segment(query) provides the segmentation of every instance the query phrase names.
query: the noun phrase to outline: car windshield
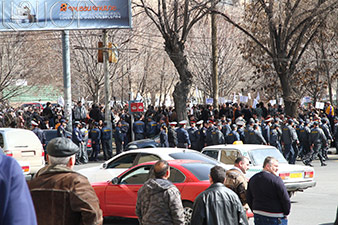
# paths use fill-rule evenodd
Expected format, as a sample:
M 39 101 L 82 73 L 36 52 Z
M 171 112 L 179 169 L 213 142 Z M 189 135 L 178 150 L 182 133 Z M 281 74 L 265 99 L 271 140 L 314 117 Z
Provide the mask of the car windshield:
M 188 170 L 193 174 L 194 174 L 196 178 L 202 181 L 205 180 L 209 180 L 210 169 L 215 166 L 213 165 L 215 164 L 203 163 L 186 163 L 181 165 Z
M 249 154 L 250 154 L 251 158 L 254 162 L 255 165 L 263 165 L 263 163 L 266 157 L 271 156 L 277 159 L 279 163 L 287 163 L 287 162 L 283 156 L 278 150 L 273 148 L 268 148 L 270 149 L 257 149 L 251 150 Z
M 215 165 L 220 164 L 217 161 L 209 157 L 198 152 L 179 152 L 175 153 L 172 153 L 168 155 L 174 159 L 186 159 L 197 160 L 209 163 L 213 165 Z

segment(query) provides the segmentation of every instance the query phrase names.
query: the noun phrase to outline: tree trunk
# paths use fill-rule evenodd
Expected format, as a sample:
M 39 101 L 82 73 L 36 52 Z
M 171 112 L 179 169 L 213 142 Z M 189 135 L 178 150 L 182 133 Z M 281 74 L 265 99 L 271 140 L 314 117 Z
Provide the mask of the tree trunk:
M 173 94 L 174 101 L 177 114 L 178 121 L 187 120 L 187 116 L 186 107 L 187 99 L 192 83 L 192 74 L 188 68 L 188 62 L 186 57 L 184 54 L 184 44 L 180 43 L 174 38 L 170 40 L 166 40 L 165 45 L 165 49 L 170 58 L 174 64 L 174 65 L 178 72 L 180 80 L 176 85 Z
M 292 84 L 286 73 L 282 74 L 279 74 L 282 89 L 283 93 L 283 98 L 285 107 L 285 111 L 284 109 L 286 115 L 292 117 L 297 117 L 297 115 L 299 104 L 299 99 L 294 96 L 292 89 Z

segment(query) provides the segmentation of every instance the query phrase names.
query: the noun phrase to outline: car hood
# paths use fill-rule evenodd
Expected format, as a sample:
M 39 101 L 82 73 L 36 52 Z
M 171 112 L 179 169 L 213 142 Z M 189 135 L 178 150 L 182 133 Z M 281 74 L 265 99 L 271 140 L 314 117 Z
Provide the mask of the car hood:
M 136 145 L 145 143 L 154 142 L 154 140 L 152 139 L 141 139 L 143 140 L 139 140 L 135 141 L 129 143 L 132 144 L 136 144 Z

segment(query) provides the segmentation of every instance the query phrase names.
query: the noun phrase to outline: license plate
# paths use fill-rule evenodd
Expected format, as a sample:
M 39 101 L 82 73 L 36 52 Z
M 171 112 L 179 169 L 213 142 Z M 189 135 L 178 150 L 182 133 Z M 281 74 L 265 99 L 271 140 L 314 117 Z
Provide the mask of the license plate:
M 291 173 L 290 176 L 290 178 L 302 178 L 302 173 Z
M 24 152 L 21 152 L 21 156 L 24 157 L 30 157 L 35 156 L 35 152 L 33 151 L 28 151 Z

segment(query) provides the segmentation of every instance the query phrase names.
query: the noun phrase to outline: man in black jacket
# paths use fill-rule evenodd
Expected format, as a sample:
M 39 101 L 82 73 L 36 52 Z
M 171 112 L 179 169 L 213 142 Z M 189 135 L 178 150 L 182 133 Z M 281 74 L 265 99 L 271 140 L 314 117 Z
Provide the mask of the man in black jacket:
M 263 166 L 263 170 L 259 173 L 256 174 L 249 180 L 247 192 L 247 201 L 250 208 L 254 214 L 254 219 L 255 225 L 266 225 L 264 224 L 275 225 L 279 224 L 286 225 L 287 223 L 287 216 L 290 212 L 290 199 L 288 193 L 284 184 L 282 180 L 278 175 L 278 162 L 275 158 L 268 156 L 264 161 Z
M 236 193 L 231 190 L 224 185 L 226 174 L 225 169 L 219 166 L 215 166 L 211 169 L 209 178 L 211 186 L 203 192 L 198 195 L 194 202 L 192 216 L 191 221 L 191 225 L 241 225 L 243 224 L 248 225 L 248 223 L 244 209 Z

